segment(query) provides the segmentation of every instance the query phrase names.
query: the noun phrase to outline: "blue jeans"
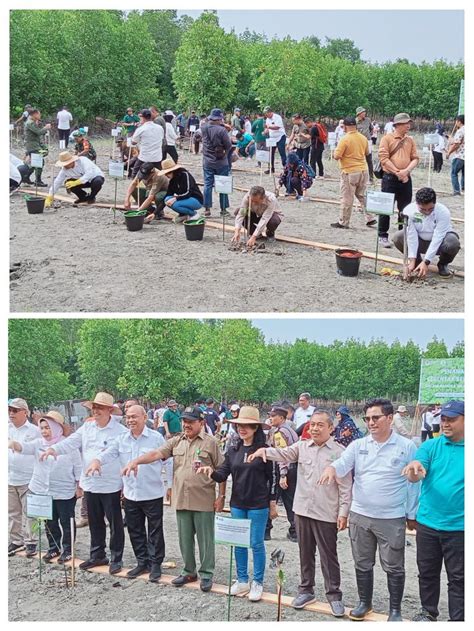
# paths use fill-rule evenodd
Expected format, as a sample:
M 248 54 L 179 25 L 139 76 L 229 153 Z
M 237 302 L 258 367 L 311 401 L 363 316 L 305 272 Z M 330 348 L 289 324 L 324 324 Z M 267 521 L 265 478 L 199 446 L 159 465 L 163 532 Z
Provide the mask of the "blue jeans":
M 253 556 L 254 581 L 263 585 L 266 557 L 264 539 L 265 529 L 269 513 L 269 509 L 242 509 L 231 506 L 231 514 L 233 518 L 246 519 L 250 519 L 251 523 L 250 542 L 252 550 Z M 235 556 L 238 581 L 246 583 L 249 582 L 248 565 L 248 549 L 241 547 L 235 547 Z
M 464 192 L 464 159 L 455 158 L 452 162 L 451 169 L 451 181 L 454 193 L 460 193 L 459 179 L 458 176 L 459 171 L 461 171 L 461 188 Z
M 230 167 L 227 165 L 219 168 L 203 167 L 204 177 L 204 205 L 206 209 L 212 208 L 212 191 L 214 184 L 214 175 L 223 175 L 225 176 L 229 175 Z M 219 194 L 220 202 L 220 207 L 221 211 L 226 209 L 230 206 L 227 194 Z
M 187 215 L 191 216 L 195 215 L 197 210 L 203 206 L 196 198 L 190 198 L 176 201 L 171 207 L 171 209 L 181 215 Z M 165 202 L 173 197 L 169 195 L 165 197 Z

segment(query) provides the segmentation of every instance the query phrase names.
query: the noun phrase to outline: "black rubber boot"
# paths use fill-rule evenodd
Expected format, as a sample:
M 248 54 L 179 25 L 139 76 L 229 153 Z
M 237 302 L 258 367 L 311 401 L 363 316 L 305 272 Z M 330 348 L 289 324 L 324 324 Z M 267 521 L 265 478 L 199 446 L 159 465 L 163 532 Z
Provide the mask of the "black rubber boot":
M 362 621 L 372 610 L 372 601 L 373 591 L 374 575 L 373 570 L 367 571 L 361 571 L 356 569 L 356 577 L 359 596 L 360 601 L 357 607 L 349 611 L 349 619 L 357 621 Z
M 387 581 L 390 599 L 389 612 L 388 621 L 399 622 L 403 621 L 401 613 L 401 604 L 404 591 L 405 579 L 405 574 L 387 574 Z
M 448 264 L 452 262 L 453 258 L 453 257 L 450 256 L 445 254 L 441 254 L 439 258 L 438 265 L 437 264 L 439 275 L 443 277 L 449 277 L 452 275 L 450 270 L 449 269 Z

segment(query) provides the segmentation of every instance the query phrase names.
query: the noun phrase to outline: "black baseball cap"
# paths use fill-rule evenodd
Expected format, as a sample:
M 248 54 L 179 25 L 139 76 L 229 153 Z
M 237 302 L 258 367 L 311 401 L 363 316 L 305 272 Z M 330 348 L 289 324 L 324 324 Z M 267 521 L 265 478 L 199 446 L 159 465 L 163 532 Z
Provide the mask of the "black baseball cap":
M 185 408 L 181 415 L 181 418 L 194 421 L 202 421 L 204 418 L 204 414 L 199 406 L 190 406 Z

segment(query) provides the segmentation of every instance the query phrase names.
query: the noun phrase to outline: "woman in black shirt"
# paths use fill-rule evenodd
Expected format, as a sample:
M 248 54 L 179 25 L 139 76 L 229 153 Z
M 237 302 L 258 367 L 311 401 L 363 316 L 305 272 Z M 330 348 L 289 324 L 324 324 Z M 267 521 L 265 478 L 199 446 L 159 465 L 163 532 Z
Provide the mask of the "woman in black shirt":
M 189 171 L 177 164 L 170 158 L 162 161 L 162 170 L 158 171 L 159 175 L 166 175 L 170 181 L 168 187 L 168 194 L 165 199 L 165 204 L 172 210 L 179 214 L 174 220 L 176 224 L 192 218 L 196 219 L 198 215 L 197 211 L 202 207 L 203 201 L 203 196 L 194 178 Z
M 265 553 L 264 536 L 270 505 L 272 518 L 276 512 L 274 466 L 269 462 L 265 463 L 259 458 L 250 463 L 247 460 L 249 454 L 266 445 L 258 410 L 249 406 L 243 406 L 237 419 L 233 420 L 237 428 L 239 439 L 226 453 L 224 463 L 214 472 L 211 467 L 200 467 L 199 472 L 208 474 L 215 482 L 223 482 L 232 474 L 232 492 L 230 502 L 231 513 L 233 518 L 249 519 L 251 523 L 250 544 L 253 552 L 254 578 L 250 587 L 248 569 L 248 549 L 241 547 L 235 547 L 235 555 L 237 570 L 237 579 L 231 587 L 231 595 L 250 593 L 248 597 L 251 601 L 260 601 L 262 594 L 266 558 Z

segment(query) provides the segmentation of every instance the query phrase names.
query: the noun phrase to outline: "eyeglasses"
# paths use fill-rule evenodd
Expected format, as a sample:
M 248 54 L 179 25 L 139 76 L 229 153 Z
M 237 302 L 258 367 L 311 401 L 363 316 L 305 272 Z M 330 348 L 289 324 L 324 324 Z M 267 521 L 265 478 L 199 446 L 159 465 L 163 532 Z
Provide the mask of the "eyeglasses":
M 388 415 L 384 414 L 383 414 L 381 415 L 365 416 L 364 419 L 367 423 L 371 421 L 371 420 L 376 422 L 380 419 Z

